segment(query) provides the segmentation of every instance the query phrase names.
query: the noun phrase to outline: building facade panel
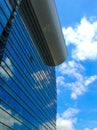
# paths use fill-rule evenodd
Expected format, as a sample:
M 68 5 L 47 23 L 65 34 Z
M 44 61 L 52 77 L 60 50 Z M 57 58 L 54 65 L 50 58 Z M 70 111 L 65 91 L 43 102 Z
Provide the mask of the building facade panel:
M 21 16 L 21 14 L 20 10 L 21 6 L 13 13 L 14 10 L 10 2 L 6 0 L 1 0 L 0 3 L 0 117 L 0 130 L 51 130 L 55 130 L 56 128 L 56 86 L 55 67 L 50 67 L 45 65 L 38 54 L 37 50 L 34 44 L 34 41 L 32 37 L 26 27 Z

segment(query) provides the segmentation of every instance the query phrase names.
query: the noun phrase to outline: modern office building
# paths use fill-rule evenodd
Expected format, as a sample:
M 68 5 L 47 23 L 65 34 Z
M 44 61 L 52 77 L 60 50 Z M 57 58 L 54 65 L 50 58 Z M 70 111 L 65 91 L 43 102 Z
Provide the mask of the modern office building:
M 57 107 L 56 102 L 57 98 L 56 89 L 56 85 L 55 66 L 61 63 L 65 60 L 66 56 L 66 51 L 64 41 L 61 30 L 56 10 L 54 0 L 0 0 L 0 130 L 56 130 L 56 111 Z

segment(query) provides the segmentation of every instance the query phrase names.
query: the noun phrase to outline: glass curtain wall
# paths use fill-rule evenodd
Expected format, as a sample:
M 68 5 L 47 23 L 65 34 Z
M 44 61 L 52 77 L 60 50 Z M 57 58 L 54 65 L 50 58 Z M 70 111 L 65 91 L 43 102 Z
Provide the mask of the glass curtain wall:
M 15 10 L 13 8 L 8 0 L 0 0 L 0 130 L 55 130 L 56 128 L 56 85 L 55 68 L 46 66 L 41 60 L 38 54 L 34 44 L 33 40 L 24 23 L 21 17 L 20 9 L 21 5 L 18 9 L 18 5 Z

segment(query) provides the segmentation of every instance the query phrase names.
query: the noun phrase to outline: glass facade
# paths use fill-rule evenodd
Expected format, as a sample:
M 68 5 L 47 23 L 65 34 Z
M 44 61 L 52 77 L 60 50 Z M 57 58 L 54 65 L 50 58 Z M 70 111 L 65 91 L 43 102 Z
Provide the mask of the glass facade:
M 21 16 L 20 10 L 21 6 L 19 2 L 19 0 L 17 4 L 13 9 L 12 3 L 7 0 L 0 0 L 0 130 L 55 130 L 56 128 L 56 85 L 55 68 L 46 66 L 42 61 L 39 56 L 32 37 L 26 27 Z

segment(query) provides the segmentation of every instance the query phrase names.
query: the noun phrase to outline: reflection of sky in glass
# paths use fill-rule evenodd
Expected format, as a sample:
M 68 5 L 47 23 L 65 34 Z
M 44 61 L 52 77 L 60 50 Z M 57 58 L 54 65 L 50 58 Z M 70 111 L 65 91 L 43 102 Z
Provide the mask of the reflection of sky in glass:
M 12 114 L 12 112 L 11 111 L 6 109 L 2 106 L 0 106 L 1 110 L 0 111 L 0 115 L 1 119 L 0 117 L 0 122 L 4 123 L 8 126 L 10 127 L 11 125 L 12 127 L 17 125 L 21 125 L 21 121 L 17 120 L 11 116 Z M 5 125 L 1 125 L 1 129 L 3 130 L 4 129 L 4 130 L 8 128 L 4 128 L 4 126 Z M 16 115 L 15 115 L 16 117 L 18 116 Z
M 4 61 L 1 61 L 0 72 L 1 72 L 1 76 L 6 78 L 6 81 L 9 77 L 8 75 L 9 73 L 11 77 L 12 75 L 12 74 L 10 70 L 7 66 L 11 66 L 10 67 L 12 70 L 12 65 L 9 58 L 6 57 Z
M 55 126 L 56 112 L 56 100 L 55 73 L 55 69 L 52 67 L 48 67 L 44 65 L 39 57 L 31 39 L 30 38 L 25 28 L 20 16 L 19 12 L 18 12 L 11 30 L 10 35 L 8 39 L 2 61 L 1 60 L 0 71 L 0 85 L 1 105 L 1 109 L 0 113 L 1 119 L 1 124 L 0 129 L 8 130 L 12 129 L 17 130 L 17 129 L 24 130 L 28 130 L 30 129 L 35 130 L 40 129 L 44 130 L 45 129 L 54 130 Z M 0 20 L 3 24 L 2 26 L 0 23 L 0 33 L 1 31 L 2 33 L 1 28 L 3 29 L 6 24 L 7 19 L 8 20 L 10 13 L 4 1 L 5 0 L 1 0 L 3 1 L 0 1 L 0 8 L 1 4 L 5 12 L 5 14 L 1 13 L 1 9 L 0 10 L 0 14 L 4 17 L 3 21 L 0 16 Z M 5 15 L 6 13 L 7 17 L 6 19 Z M 32 61 L 31 59 L 32 56 Z

